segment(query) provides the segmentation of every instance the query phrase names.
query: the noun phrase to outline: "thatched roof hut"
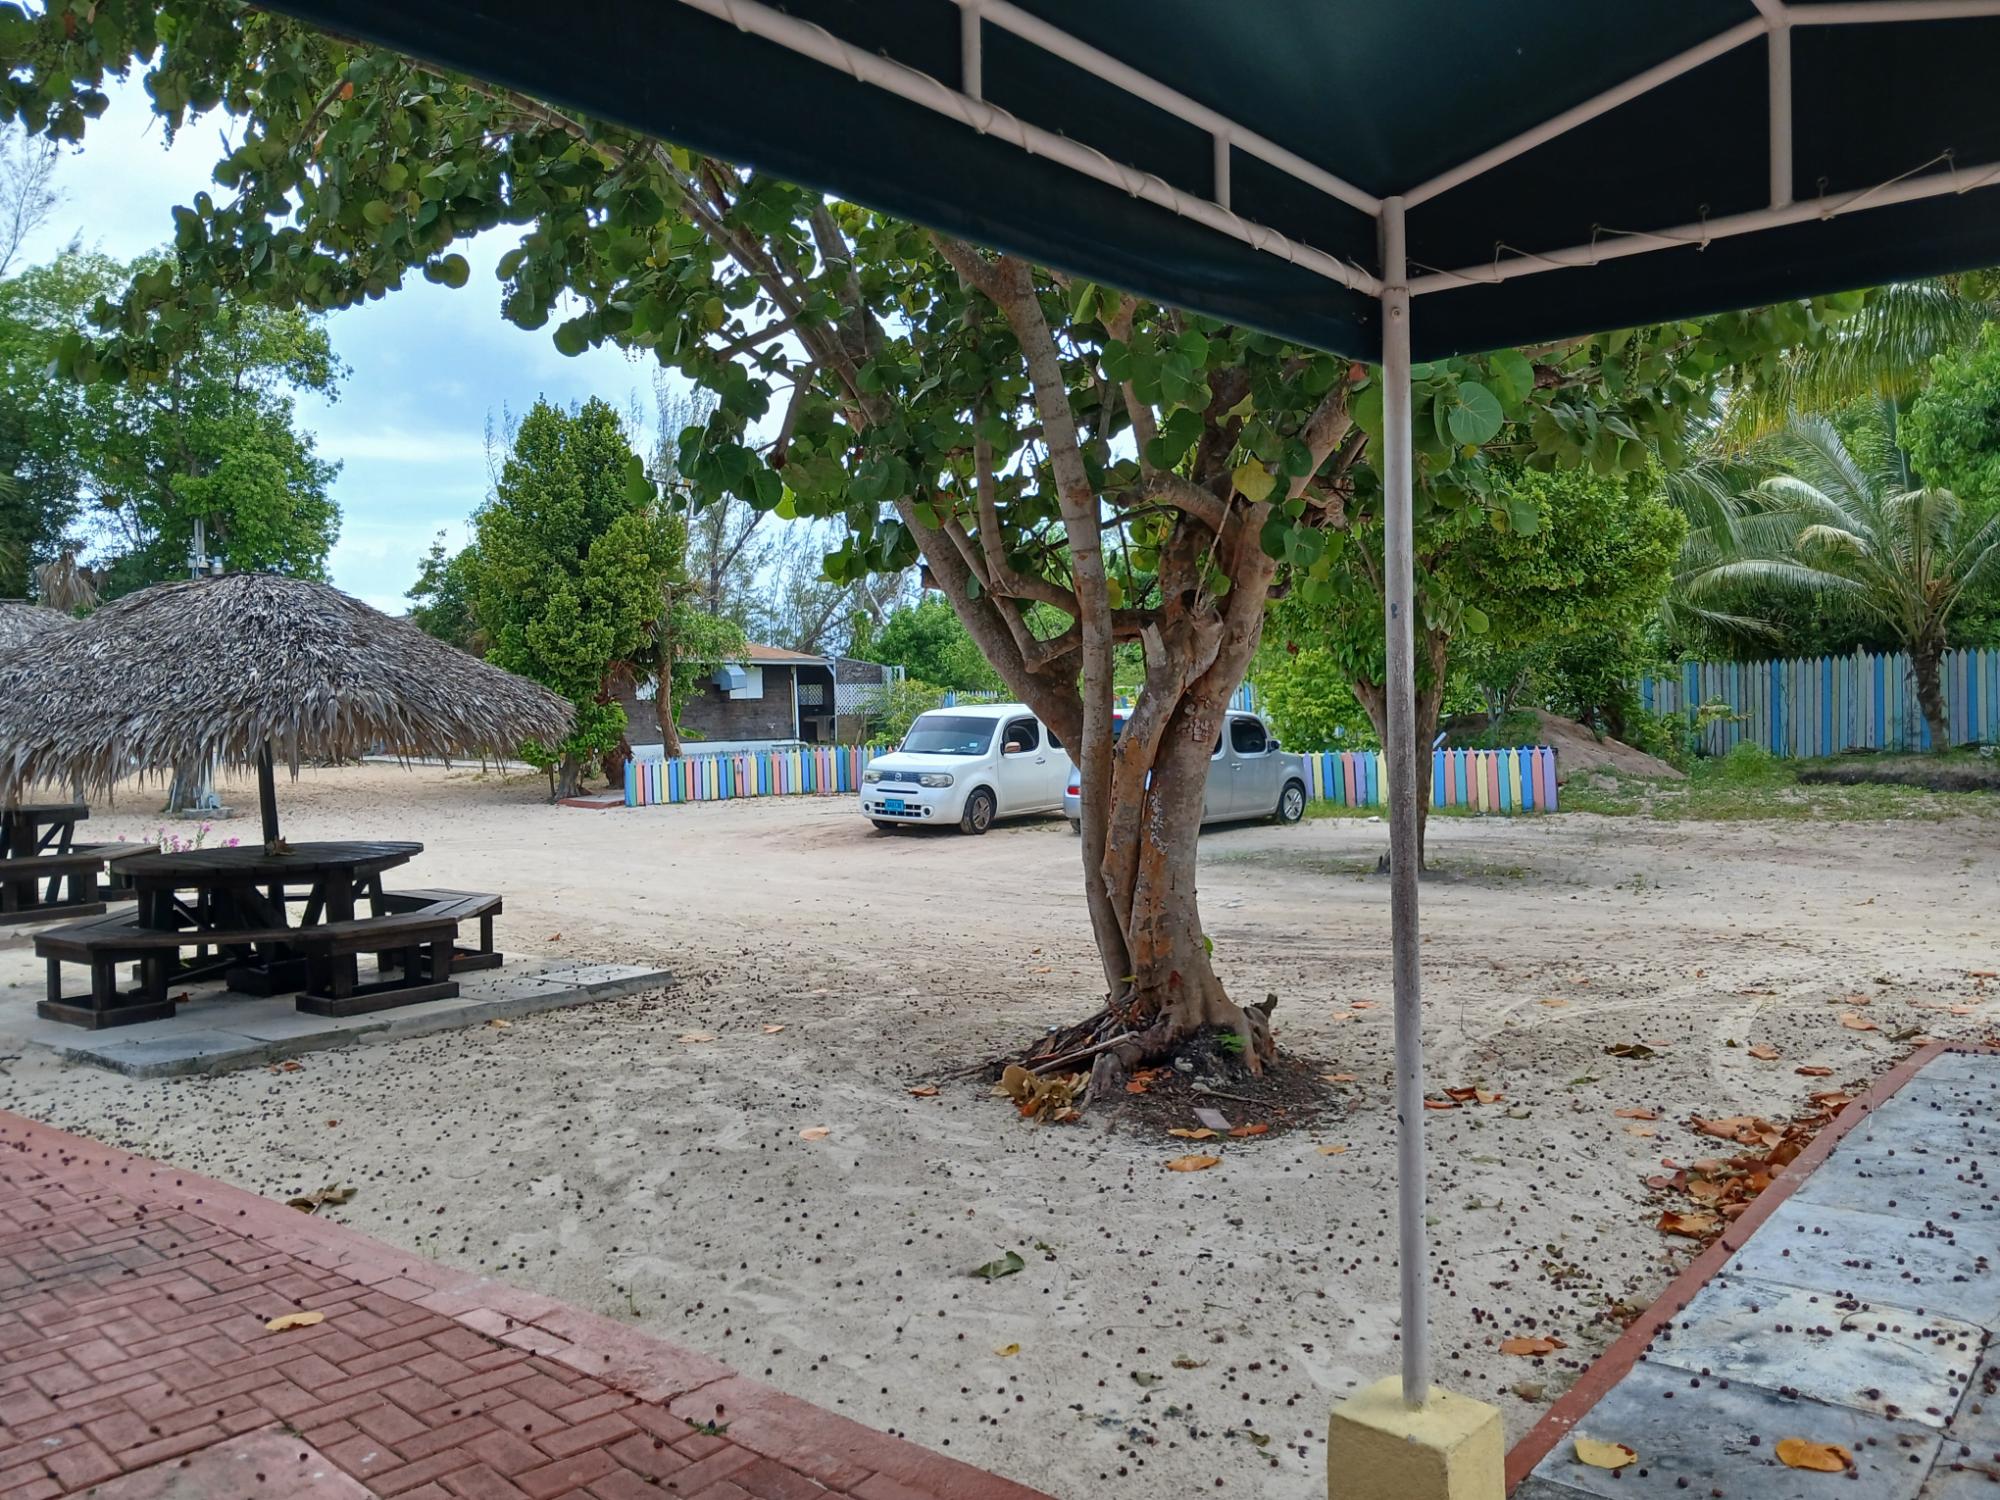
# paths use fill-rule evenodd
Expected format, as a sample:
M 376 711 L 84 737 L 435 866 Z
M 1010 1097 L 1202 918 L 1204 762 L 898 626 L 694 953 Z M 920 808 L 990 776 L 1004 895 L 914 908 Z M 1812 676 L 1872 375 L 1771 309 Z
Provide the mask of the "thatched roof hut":
M 32 644 L 51 634 L 73 627 L 77 622 L 73 617 L 43 606 L 19 601 L 0 601 L 0 653 L 12 652 Z
M 553 743 L 569 733 L 572 706 L 540 685 L 489 665 L 327 585 L 269 575 L 235 575 L 158 585 L 101 607 L 69 629 L 40 638 L 35 652 L 0 658 L 0 701 L 10 706 L 0 724 L 0 800 L 39 780 L 106 788 L 127 775 L 211 762 L 269 766 L 264 752 L 297 770 L 302 759 L 354 755 L 378 749 L 411 756 L 506 756 L 530 738 Z

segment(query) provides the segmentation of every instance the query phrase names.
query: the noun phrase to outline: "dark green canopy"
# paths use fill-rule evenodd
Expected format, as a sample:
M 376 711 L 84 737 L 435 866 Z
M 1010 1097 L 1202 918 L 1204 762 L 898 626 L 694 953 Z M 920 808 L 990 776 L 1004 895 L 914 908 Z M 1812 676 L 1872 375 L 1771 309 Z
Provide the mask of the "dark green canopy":
M 277 0 L 299 16 L 1122 288 L 1363 358 L 1379 356 L 1377 205 L 1405 197 L 1416 358 L 1482 349 L 2000 262 L 2000 193 L 1981 190 L 2000 172 L 2000 5 L 1984 0 L 1022 0 L 589 0 Z

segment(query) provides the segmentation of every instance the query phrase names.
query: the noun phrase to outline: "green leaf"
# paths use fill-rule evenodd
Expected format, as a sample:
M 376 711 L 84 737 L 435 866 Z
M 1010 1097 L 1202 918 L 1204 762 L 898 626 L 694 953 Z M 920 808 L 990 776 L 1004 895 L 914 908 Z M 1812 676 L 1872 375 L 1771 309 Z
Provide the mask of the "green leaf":
M 377 227 L 386 226 L 394 216 L 393 209 L 382 199 L 373 199 L 364 204 L 362 211 L 364 219 Z
M 977 1267 L 971 1274 L 990 1281 L 1019 1272 L 1024 1269 L 1025 1261 L 1017 1252 L 1009 1251 L 1002 1258 Z
M 1518 408 L 1533 391 L 1535 376 L 1533 364 L 1518 350 L 1501 350 L 1490 356 L 1488 362 L 1488 380 L 1504 408 Z
M 1506 420 L 1500 401 L 1487 387 L 1477 382 L 1465 381 L 1460 383 L 1447 412 L 1447 420 L 1451 437 L 1458 443 L 1475 446 L 1488 442 L 1499 433 Z
M 1237 492 L 1243 495 L 1253 503 L 1261 503 L 1272 493 L 1276 483 L 1275 476 L 1261 463 L 1249 462 L 1237 466 L 1232 472 L 1232 481 Z
M 1474 635 L 1483 635 L 1488 632 L 1490 625 L 1489 618 L 1483 611 L 1472 605 L 1465 605 L 1462 611 L 1463 622 L 1468 632 Z
M 1122 583 L 1116 576 L 1107 576 L 1106 583 L 1107 598 L 1111 608 L 1118 609 L 1124 607 L 1125 597 Z
M 1349 403 L 1354 422 L 1379 444 L 1384 432 L 1383 394 L 1381 378 L 1374 378 L 1353 395 Z

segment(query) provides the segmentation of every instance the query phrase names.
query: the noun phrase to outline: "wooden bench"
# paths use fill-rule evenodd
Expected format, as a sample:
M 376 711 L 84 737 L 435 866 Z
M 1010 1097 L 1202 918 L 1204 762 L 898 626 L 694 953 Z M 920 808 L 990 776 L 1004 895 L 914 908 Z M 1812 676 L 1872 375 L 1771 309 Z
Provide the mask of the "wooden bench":
M 43 1017 L 96 1030 L 172 1016 L 176 1005 L 166 994 L 169 984 L 212 977 L 236 960 L 225 954 L 201 955 L 195 963 L 183 963 L 180 952 L 188 947 L 248 950 L 253 944 L 273 942 L 274 932 L 264 928 L 201 931 L 153 929 L 138 925 L 136 912 L 130 908 L 65 924 L 35 935 L 35 953 L 47 963 L 47 997 L 36 1007 Z M 87 997 L 64 994 L 60 965 L 66 962 L 80 964 L 91 970 L 91 988 Z M 137 987 L 121 991 L 115 970 L 122 962 L 137 962 Z
M 450 978 L 458 918 L 448 913 L 414 909 L 290 930 L 284 941 L 306 957 L 308 978 L 306 989 L 295 1002 L 298 1010 L 337 1018 L 458 995 L 460 986 Z M 358 956 L 372 953 L 385 977 L 363 985 L 358 978 Z M 384 954 L 394 954 L 394 963 L 383 962 Z
M 501 895 L 438 889 L 385 892 L 376 898 L 377 911 L 397 913 L 420 911 L 451 916 L 455 922 L 479 921 L 479 934 L 476 946 L 469 947 L 454 941 L 450 960 L 453 973 L 498 968 L 504 961 L 504 955 L 494 950 L 493 921 L 504 912 Z M 378 954 L 378 961 L 386 966 L 396 960 L 396 953 Z
M 114 855 L 124 852 L 126 845 L 82 845 L 63 852 L 49 852 L 0 860 L 0 925 L 102 913 L 106 908 L 96 877 Z

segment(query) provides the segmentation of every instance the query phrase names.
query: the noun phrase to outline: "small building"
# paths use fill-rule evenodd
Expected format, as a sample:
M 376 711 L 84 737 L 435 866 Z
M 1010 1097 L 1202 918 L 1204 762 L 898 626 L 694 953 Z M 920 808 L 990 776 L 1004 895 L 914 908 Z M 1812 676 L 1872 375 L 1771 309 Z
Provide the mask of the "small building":
M 783 744 L 831 744 L 837 741 L 842 691 L 885 685 L 898 670 L 850 658 L 814 655 L 751 642 L 739 659 L 720 664 L 680 706 L 678 718 L 684 754 L 767 748 Z M 636 752 L 661 746 L 653 683 L 647 682 L 621 696 L 628 720 L 627 737 Z

